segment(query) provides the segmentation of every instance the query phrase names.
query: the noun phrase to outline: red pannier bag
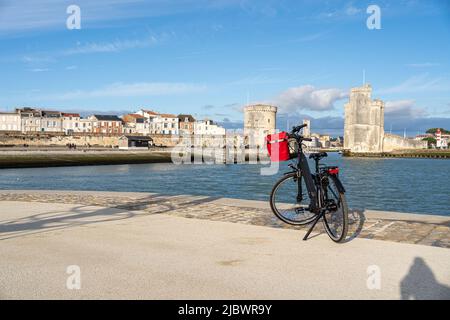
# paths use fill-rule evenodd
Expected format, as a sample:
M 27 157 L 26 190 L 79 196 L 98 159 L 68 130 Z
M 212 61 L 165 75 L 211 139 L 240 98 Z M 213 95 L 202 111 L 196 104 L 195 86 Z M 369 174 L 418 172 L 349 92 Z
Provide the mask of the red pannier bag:
M 290 156 L 288 136 L 287 132 L 282 132 L 275 134 L 267 135 L 266 139 L 267 145 L 267 149 L 271 160 L 275 162 L 287 161 L 290 160 Z

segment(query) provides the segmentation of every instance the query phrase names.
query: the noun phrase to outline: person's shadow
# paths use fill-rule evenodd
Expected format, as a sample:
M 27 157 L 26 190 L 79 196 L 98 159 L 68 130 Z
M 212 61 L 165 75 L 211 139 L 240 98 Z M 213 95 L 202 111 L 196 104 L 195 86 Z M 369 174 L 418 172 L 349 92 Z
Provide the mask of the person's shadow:
M 433 272 L 421 257 L 416 257 L 413 264 L 410 269 L 408 274 L 403 278 L 400 284 L 401 295 L 401 299 L 406 300 L 416 299 L 416 300 L 439 299 L 450 299 L 450 288 L 437 282 Z

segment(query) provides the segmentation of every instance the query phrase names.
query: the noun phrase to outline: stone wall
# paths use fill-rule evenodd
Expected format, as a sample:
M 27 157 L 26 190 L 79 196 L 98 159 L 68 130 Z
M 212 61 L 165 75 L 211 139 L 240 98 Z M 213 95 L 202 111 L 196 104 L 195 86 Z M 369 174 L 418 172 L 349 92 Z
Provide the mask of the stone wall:
M 383 151 L 386 152 L 390 152 L 395 150 L 416 149 L 426 149 L 427 147 L 427 142 L 425 141 L 420 141 L 409 139 L 404 139 L 404 138 L 400 136 L 387 133 L 386 132 L 384 136 L 383 147 Z
M 85 146 L 89 145 L 95 147 L 106 147 L 117 146 L 119 136 L 86 135 L 76 135 L 70 136 L 46 134 L 13 134 L 0 134 L 0 145 L 6 145 L 23 146 L 24 144 L 35 147 L 46 146 L 64 146 L 70 143 L 80 146 Z
M 84 134 L 65 135 L 45 134 L 26 134 L 10 132 L 2 132 L 0 135 L 0 146 L 22 146 L 25 144 L 34 147 L 65 146 L 68 144 L 74 144 L 80 147 L 89 145 L 92 147 L 114 147 L 119 145 L 119 139 L 121 135 L 106 135 Z M 205 135 L 201 136 L 191 136 L 192 144 L 203 147 L 216 145 L 219 143 L 223 143 L 225 136 L 218 136 Z M 181 136 L 171 135 L 149 135 L 153 140 L 154 145 L 166 147 L 174 147 L 180 142 Z

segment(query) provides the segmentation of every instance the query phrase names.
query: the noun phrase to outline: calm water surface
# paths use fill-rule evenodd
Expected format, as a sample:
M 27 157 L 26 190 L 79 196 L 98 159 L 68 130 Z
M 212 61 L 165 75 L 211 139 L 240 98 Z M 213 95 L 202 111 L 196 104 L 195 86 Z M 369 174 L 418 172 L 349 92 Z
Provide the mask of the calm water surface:
M 261 165 L 196 165 L 146 164 L 76 167 L 15 169 L 0 170 L 0 189 L 44 189 L 61 190 L 65 189 L 82 190 L 148 192 L 155 192 L 167 194 L 188 194 L 262 200 L 268 200 L 269 194 L 273 185 L 286 169 L 288 163 L 283 163 L 279 173 L 273 176 L 260 176 Z M 429 214 L 450 215 L 450 160 L 441 159 L 391 159 L 345 158 L 331 152 L 324 162 L 329 165 L 338 165 L 341 169 L 341 178 L 347 190 L 347 196 L 350 207 L 355 208 Z

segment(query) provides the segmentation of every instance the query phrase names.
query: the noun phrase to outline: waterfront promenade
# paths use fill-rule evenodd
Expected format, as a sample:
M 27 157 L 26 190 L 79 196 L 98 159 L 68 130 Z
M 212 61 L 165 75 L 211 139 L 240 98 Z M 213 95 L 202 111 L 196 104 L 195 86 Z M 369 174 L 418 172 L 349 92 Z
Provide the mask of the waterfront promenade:
M 222 198 L 193 196 L 168 196 L 144 193 L 86 192 L 58 191 L 0 191 L 0 257 L 0 298 L 128 298 L 269 299 L 348 298 L 353 299 L 450 298 L 450 217 L 417 215 L 369 211 L 352 213 L 348 243 L 336 245 L 319 229 L 308 242 L 300 241 L 305 230 L 285 225 L 274 219 L 266 202 Z M 66 289 L 66 267 L 77 264 L 81 270 L 81 290 Z M 380 269 L 380 289 L 367 287 L 372 265 Z

